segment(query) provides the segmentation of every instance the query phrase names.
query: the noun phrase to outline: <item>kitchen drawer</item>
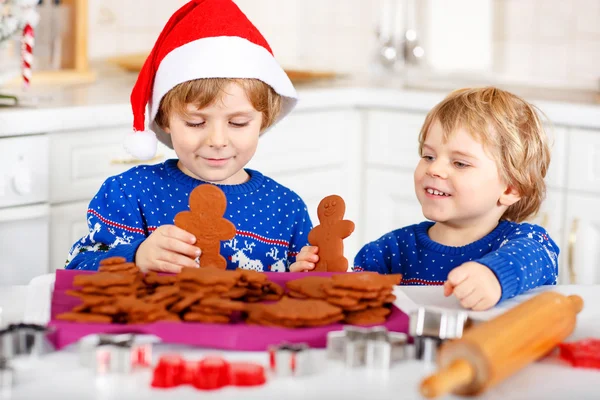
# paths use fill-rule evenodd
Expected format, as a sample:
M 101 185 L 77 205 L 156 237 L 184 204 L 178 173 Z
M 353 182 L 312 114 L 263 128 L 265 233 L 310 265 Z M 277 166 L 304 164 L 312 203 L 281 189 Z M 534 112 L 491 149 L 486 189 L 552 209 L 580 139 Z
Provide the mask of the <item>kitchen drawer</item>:
M 359 139 L 361 127 L 359 110 L 347 109 L 345 110 L 330 110 L 315 112 L 298 112 L 287 117 L 261 137 L 255 156 L 247 166 L 267 174 L 276 171 L 311 169 L 339 164 L 346 159 L 350 146 Z
M 573 129 L 569 131 L 568 178 L 568 189 L 600 194 L 600 131 L 593 130 Z
M 418 139 L 419 133 L 425 119 L 426 114 L 395 111 L 372 110 L 367 113 L 366 161 L 370 165 L 382 165 L 409 169 L 413 170 L 417 164 L 420 158 L 418 152 Z
M 122 144 L 125 133 L 131 129 L 128 125 L 123 127 L 85 131 L 58 132 L 50 134 L 50 203 L 59 203 L 80 200 L 90 200 L 100 187 L 104 180 L 110 176 L 118 174 L 138 164 L 149 164 L 162 162 L 169 158 L 176 158 L 175 152 L 159 143 L 156 157 L 149 161 L 139 161 L 134 159 L 125 152 Z

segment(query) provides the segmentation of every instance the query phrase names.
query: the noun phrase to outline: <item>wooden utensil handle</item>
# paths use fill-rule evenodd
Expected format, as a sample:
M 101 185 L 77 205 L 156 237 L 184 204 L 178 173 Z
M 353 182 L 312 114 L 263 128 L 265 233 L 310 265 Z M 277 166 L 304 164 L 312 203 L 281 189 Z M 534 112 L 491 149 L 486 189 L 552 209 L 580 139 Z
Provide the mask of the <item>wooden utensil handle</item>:
M 422 382 L 420 389 L 421 394 L 427 398 L 434 398 L 451 392 L 461 386 L 471 383 L 474 378 L 475 371 L 471 365 L 466 360 L 458 359 L 451 363 L 448 367 L 429 377 Z

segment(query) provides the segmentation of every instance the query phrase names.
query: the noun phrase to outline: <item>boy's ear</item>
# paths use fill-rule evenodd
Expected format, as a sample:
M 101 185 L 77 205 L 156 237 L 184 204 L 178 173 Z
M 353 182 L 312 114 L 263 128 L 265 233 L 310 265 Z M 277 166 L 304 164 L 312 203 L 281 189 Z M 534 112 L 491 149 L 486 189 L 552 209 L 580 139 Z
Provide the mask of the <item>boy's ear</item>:
M 166 133 L 169 134 L 171 134 L 171 132 L 169 126 L 165 126 L 163 127 L 160 128 Z
M 508 186 L 504 192 L 503 192 L 498 201 L 500 205 L 507 206 L 507 207 L 512 205 L 519 201 L 521 197 L 520 193 L 514 187 L 510 186 Z

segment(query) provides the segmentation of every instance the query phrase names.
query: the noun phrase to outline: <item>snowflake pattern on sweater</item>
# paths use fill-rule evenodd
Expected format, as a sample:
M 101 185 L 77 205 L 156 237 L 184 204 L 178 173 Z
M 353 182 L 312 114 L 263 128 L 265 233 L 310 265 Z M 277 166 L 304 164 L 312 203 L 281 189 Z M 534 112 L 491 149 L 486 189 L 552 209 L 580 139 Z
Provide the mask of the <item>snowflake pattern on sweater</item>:
M 89 233 L 73 245 L 68 255 L 66 269 L 97 270 L 100 261 L 106 257 L 121 256 L 133 263 L 138 246 L 159 226 L 173 223 L 175 215 L 181 211 L 189 210 L 189 194 L 196 186 L 204 182 L 185 175 L 177 166 L 177 159 L 171 159 L 161 164 L 137 166 L 119 175 L 108 178 L 90 203 L 87 214 Z M 244 268 L 260 271 L 287 271 L 302 247 L 308 244 L 308 235 L 312 225 L 305 203 L 297 194 L 257 171 L 247 169 L 251 180 L 240 185 L 218 185 L 226 195 L 228 203 L 224 217 L 236 225 L 237 234 L 233 239 L 221 243 L 221 253 L 228 261 L 228 269 Z
M 557 281 L 559 248 L 542 227 L 531 224 L 500 221 L 496 228 L 482 239 L 461 247 L 454 247 L 442 245 L 430 239 L 427 232 L 434 223 L 429 220 L 421 223 L 395 230 L 364 246 L 355 257 L 353 271 L 375 271 L 386 274 L 395 273 L 403 274 L 402 285 L 442 285 L 452 269 L 468 261 L 473 261 L 487 266 L 494 272 L 500 283 L 502 290 L 501 300 L 510 298 L 541 285 L 555 285 Z

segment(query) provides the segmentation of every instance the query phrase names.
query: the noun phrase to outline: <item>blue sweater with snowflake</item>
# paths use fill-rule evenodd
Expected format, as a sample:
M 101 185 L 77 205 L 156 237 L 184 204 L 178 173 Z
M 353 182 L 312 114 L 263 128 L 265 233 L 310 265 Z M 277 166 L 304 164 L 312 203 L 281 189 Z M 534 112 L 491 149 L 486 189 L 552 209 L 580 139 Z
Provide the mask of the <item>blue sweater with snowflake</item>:
M 387 274 L 400 272 L 403 276 L 402 285 L 442 285 L 452 269 L 468 261 L 472 261 L 485 265 L 494 272 L 500 283 L 502 290 L 501 301 L 515 296 L 540 285 L 553 285 L 557 283 L 558 270 L 557 261 L 559 251 L 558 247 L 543 228 L 533 224 L 501 221 L 494 230 L 481 239 L 461 247 L 453 247 L 442 245 L 430 239 L 427 232 L 434 223 L 429 221 L 395 230 L 364 246 L 354 259 L 354 271 L 374 271 Z
M 160 164 L 149 166 L 137 166 L 119 175 L 107 179 L 90 203 L 87 214 L 89 233 L 73 245 L 68 255 L 66 269 L 96 270 L 101 260 L 107 257 L 121 256 L 133 263 L 138 246 L 158 227 L 165 224 L 173 224 L 177 212 L 189 210 L 189 195 L 194 188 L 204 182 L 185 175 L 177 166 L 177 159 L 172 159 Z M 250 181 L 237 185 L 218 185 L 226 195 L 228 203 L 224 217 L 230 220 L 236 227 L 237 233 L 233 240 L 221 242 L 221 253 L 228 261 L 227 269 L 245 268 L 261 271 L 287 271 L 302 247 L 308 244 L 308 234 L 312 227 L 306 205 L 296 193 L 254 170 L 248 170 Z

